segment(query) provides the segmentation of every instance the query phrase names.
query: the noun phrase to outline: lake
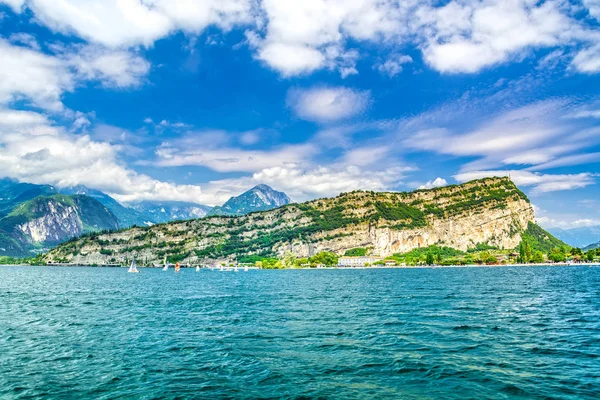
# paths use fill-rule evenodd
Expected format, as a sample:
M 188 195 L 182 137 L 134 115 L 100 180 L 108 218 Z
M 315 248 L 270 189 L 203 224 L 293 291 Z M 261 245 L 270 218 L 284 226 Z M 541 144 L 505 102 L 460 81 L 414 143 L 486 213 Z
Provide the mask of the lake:
M 509 399 L 593 399 L 600 393 L 600 267 L 526 267 L 342 270 L 304 270 L 229 272 L 182 270 L 181 274 L 145 269 L 139 274 L 128 274 L 125 269 L 70 267 L 0 267 L 0 399 L 20 399 L 40 397 L 59 399 L 99 398 L 298 398 Z

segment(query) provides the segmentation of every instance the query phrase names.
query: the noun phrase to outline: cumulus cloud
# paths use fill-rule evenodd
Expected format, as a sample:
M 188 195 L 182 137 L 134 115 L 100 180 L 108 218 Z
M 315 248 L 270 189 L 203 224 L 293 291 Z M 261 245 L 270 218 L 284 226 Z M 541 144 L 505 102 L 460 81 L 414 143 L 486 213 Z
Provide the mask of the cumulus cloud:
M 595 175 L 590 173 L 568 174 L 544 174 L 533 172 L 520 170 L 502 171 L 473 171 L 460 173 L 454 176 L 457 181 L 464 182 L 480 178 L 497 176 L 510 177 L 516 185 L 526 187 L 532 187 L 532 193 L 537 194 L 559 191 L 570 190 L 586 187 L 595 183 Z
M 150 70 L 150 63 L 146 60 L 133 52 L 120 50 L 110 50 L 97 46 L 78 46 L 76 50 L 67 52 L 63 57 L 66 64 L 74 70 L 77 78 L 85 80 L 96 80 L 101 82 L 103 86 L 120 88 L 133 87 L 140 85 L 143 79 Z
M 63 106 L 61 100 L 62 92 L 74 90 L 75 82 L 66 65 L 58 58 L 47 55 L 26 47 L 15 46 L 5 41 L 0 39 L 0 52 L 2 56 L 2 66 L 0 70 L 0 104 L 7 104 L 19 100 L 26 99 L 38 107 L 54 110 L 61 110 Z
M 119 159 L 119 147 L 105 142 L 94 141 L 87 135 L 75 135 L 54 124 L 45 116 L 37 112 L 0 109 L 0 176 L 12 178 L 27 182 L 49 184 L 61 187 L 81 184 L 102 190 L 121 201 L 160 200 L 181 200 L 209 204 L 220 204 L 223 197 L 218 196 L 213 192 L 205 192 L 197 185 L 180 185 L 160 181 L 134 171 L 125 166 Z
M 317 122 L 332 122 L 347 119 L 365 111 L 370 103 L 370 92 L 366 91 L 357 91 L 349 88 L 341 87 L 317 87 L 309 89 L 293 89 L 288 92 L 287 100 L 287 104 L 295 113 L 299 118 Z
M 436 179 L 432 181 L 428 181 L 428 182 L 424 184 L 419 186 L 418 189 L 430 189 L 440 187 L 447 186 L 448 184 L 446 180 L 440 177 L 437 177 Z
M 492 65 L 503 62 L 518 55 L 529 48 L 552 47 L 571 38 L 565 37 L 573 28 L 574 23 L 562 13 L 558 4 L 549 1 L 537 4 L 524 0 L 497 0 L 484 2 L 451 2 L 442 7 L 431 9 L 427 12 L 422 11 L 422 15 L 429 16 L 433 30 L 433 35 L 427 39 L 423 48 L 424 60 L 440 72 L 463 72 L 472 73 Z
M 600 0 L 583 0 L 583 4 L 588 8 L 589 15 L 593 17 L 600 21 Z
M 580 72 L 587 73 L 595 73 L 600 72 L 600 44 L 594 46 L 580 50 L 572 60 L 572 66 Z
M 319 166 L 312 168 L 303 167 L 299 165 L 271 167 L 253 174 L 251 181 L 265 183 L 281 189 L 298 201 L 302 201 L 314 198 L 334 196 L 340 193 L 359 189 L 380 191 L 387 190 L 400 184 L 408 171 L 412 171 L 412 168 L 401 166 L 394 166 L 381 170 L 376 170 L 354 166 L 337 167 L 327 166 Z
M 80 84 L 85 81 L 100 81 L 104 86 L 113 87 L 126 87 L 138 85 L 149 70 L 149 63 L 133 52 L 120 50 L 116 51 L 104 49 L 94 46 L 78 46 L 69 48 L 54 46 L 55 54 L 45 54 L 33 48 L 14 45 L 0 38 L 0 53 L 2 53 L 2 65 L 0 69 L 0 105 L 6 105 L 16 101 L 25 100 L 34 106 L 56 112 L 64 109 L 62 102 L 62 95 L 66 92 L 71 92 Z
M 397 53 L 410 45 L 421 50 L 425 61 L 438 71 L 448 73 L 473 73 L 500 63 L 522 59 L 532 50 L 543 48 L 568 48 L 577 43 L 581 49 L 573 64 L 577 70 L 588 73 L 597 72 L 597 49 L 590 44 L 599 42 L 592 24 L 572 19 L 572 7 L 559 0 L 536 2 L 528 0 L 453 0 L 449 2 L 409 0 L 313 0 L 309 1 L 253 0 L 209 0 L 203 1 L 181 0 L 0 0 L 17 12 L 29 9 L 38 21 L 58 32 L 75 35 L 92 43 L 115 49 L 150 47 L 158 40 L 179 31 L 198 36 L 209 26 L 215 26 L 224 31 L 237 27 L 245 29 L 248 43 L 257 58 L 284 76 L 306 74 L 321 69 L 337 70 L 343 78 L 359 72 L 356 66 L 361 54 L 353 45 L 359 42 L 377 46 L 384 61 L 380 66 L 383 73 L 393 76 L 400 72 L 404 60 L 394 58 Z M 598 0 L 585 0 L 583 4 L 592 18 L 598 18 Z

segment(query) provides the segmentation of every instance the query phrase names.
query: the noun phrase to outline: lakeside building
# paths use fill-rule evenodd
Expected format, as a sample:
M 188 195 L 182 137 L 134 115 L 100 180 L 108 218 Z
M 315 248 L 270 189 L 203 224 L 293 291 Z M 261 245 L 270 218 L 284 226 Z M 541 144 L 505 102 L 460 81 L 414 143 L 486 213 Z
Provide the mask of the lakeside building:
M 376 262 L 383 259 L 381 257 L 371 256 L 353 256 L 355 257 L 347 256 L 343 256 L 338 258 L 338 265 L 344 267 L 363 267 L 368 264 L 371 265 Z

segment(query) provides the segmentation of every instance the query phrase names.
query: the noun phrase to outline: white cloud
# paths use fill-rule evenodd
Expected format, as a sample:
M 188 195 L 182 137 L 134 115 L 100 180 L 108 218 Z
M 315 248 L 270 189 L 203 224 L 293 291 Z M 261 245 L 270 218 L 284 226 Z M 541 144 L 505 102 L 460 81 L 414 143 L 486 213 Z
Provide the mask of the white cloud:
M 600 0 L 583 0 L 583 4 L 587 7 L 590 15 L 600 21 Z
M 402 22 L 409 2 L 398 3 L 390 0 L 327 0 L 293 1 L 265 0 L 261 3 L 262 13 L 267 25 L 262 29 L 255 29 L 252 34 L 252 45 L 258 49 L 259 58 L 286 76 L 309 72 L 321 68 L 338 69 L 343 77 L 357 72 L 355 66 L 358 55 L 355 50 L 346 48 L 346 40 L 351 39 L 359 41 L 378 41 L 399 35 L 405 26 Z
M 111 47 L 118 47 L 142 45 L 151 46 L 155 41 L 168 35 L 176 30 L 181 30 L 191 33 L 199 33 L 212 24 L 226 30 L 239 23 L 250 23 L 253 17 L 253 2 L 249 0 L 206 0 L 202 1 L 186 0 L 31 0 L 24 1 L 14 0 L 2 0 L 10 5 L 18 12 L 24 4 L 34 12 L 37 19 L 53 29 L 65 33 L 72 33 L 89 41 Z
M 430 189 L 440 187 L 447 186 L 448 184 L 446 180 L 440 177 L 437 177 L 434 181 L 429 181 L 423 185 L 419 186 L 418 189 Z
M 370 92 L 366 91 L 358 91 L 342 87 L 318 87 L 305 90 L 297 89 L 293 89 L 288 92 L 287 101 L 287 105 L 301 118 L 312 121 L 321 122 L 331 122 L 350 118 L 366 110 L 370 103 Z
M 576 68 L 579 72 L 588 73 L 596 73 L 600 72 L 600 44 L 582 50 L 578 52 L 572 61 L 572 66 Z
M 461 109 L 467 104 L 470 108 L 469 98 L 458 102 L 455 108 L 442 107 L 446 120 L 437 121 L 428 115 L 420 116 L 407 121 L 401 129 L 399 135 L 404 137 L 404 144 L 410 148 L 463 157 L 480 157 L 462 166 L 463 171 L 487 169 L 510 165 L 529 166 L 542 165 L 564 157 L 571 156 L 580 151 L 600 142 L 600 130 L 596 129 L 583 128 L 572 119 L 562 117 L 569 114 L 572 105 L 568 99 L 545 101 L 540 101 L 499 113 L 478 115 L 482 110 Z M 464 132 L 454 132 L 450 127 L 465 125 L 462 121 L 467 114 L 471 121 L 468 125 L 475 125 Z M 495 103 L 498 109 L 502 109 L 502 104 Z
M 4 3 L 6 4 L 14 10 L 12 11 L 19 12 L 20 12 L 25 2 L 25 0 L 0 0 L 0 3 Z
M 532 193 L 536 194 L 567 190 L 571 190 L 581 188 L 595 184 L 595 175 L 590 173 L 568 174 L 543 174 L 534 172 L 519 170 L 503 171 L 473 171 L 460 173 L 454 176 L 457 181 L 464 182 L 485 177 L 504 176 L 510 175 L 511 179 L 516 185 L 526 187 L 532 187 Z
M 281 166 L 264 169 L 252 175 L 252 182 L 265 183 L 284 191 L 297 201 L 302 201 L 318 197 L 334 196 L 340 193 L 359 189 L 380 191 L 387 190 L 399 184 L 404 177 L 406 172 L 413 169 L 400 166 L 392 166 L 383 170 L 364 169 L 356 166 L 336 167 L 326 167 L 304 168 L 299 165 Z
M 562 157 L 557 158 L 553 160 L 541 163 L 532 167 L 528 168 L 528 170 L 537 171 L 560 167 L 578 165 L 588 165 L 592 163 L 596 163 L 600 162 L 600 152 L 596 152 L 592 153 L 580 154 L 569 155 Z
M 252 145 L 256 144 L 260 141 L 261 137 L 260 132 L 259 130 L 253 130 L 255 131 L 250 131 L 242 133 L 240 136 L 239 140 L 241 144 L 246 145 Z
M 5 41 L 0 39 L 0 54 L 2 54 L 2 63 L 0 67 L 0 104 L 6 104 L 23 99 L 27 99 L 36 106 L 57 111 L 62 109 L 61 95 L 66 91 L 72 91 L 75 85 L 73 77 L 64 63 L 58 58 L 46 55 L 26 47 L 14 46 Z
M 570 49 L 574 43 L 585 49 L 577 55 L 573 65 L 582 72 L 596 72 L 597 51 L 588 43 L 595 41 L 593 24 L 571 18 L 574 7 L 561 0 L 534 2 L 530 0 L 454 0 L 447 2 L 428 0 L 311 0 L 305 1 L 253 0 L 0 0 L 18 12 L 29 8 L 37 21 L 56 31 L 77 36 L 91 43 L 115 49 L 150 47 L 158 40 L 180 31 L 190 35 L 199 35 L 210 25 L 226 31 L 236 26 L 246 30 L 247 41 L 257 58 L 284 76 L 306 74 L 321 69 L 337 70 L 343 78 L 358 73 L 357 62 L 361 54 L 352 44 L 365 43 L 379 49 L 381 58 L 388 60 L 381 64 L 382 72 L 392 76 L 400 72 L 403 64 L 393 56 L 410 45 L 421 49 L 426 62 L 438 71 L 450 73 L 473 73 L 500 63 L 522 59 L 532 50 L 543 48 L 557 48 Z M 585 0 L 584 4 L 592 17 L 598 18 L 598 0 Z
M 223 197 L 209 191 L 205 192 L 197 185 L 180 185 L 160 181 L 134 171 L 125 166 L 119 159 L 119 147 L 105 142 L 94 141 L 87 135 L 75 135 L 53 124 L 46 116 L 35 112 L 0 109 L 0 176 L 14 178 L 26 182 L 55 185 L 60 187 L 81 184 L 104 191 L 121 201 L 160 200 L 181 200 L 209 204 L 222 204 Z
M 413 62 L 413 59 L 407 55 L 398 54 L 391 57 L 384 62 L 380 63 L 375 66 L 379 72 L 392 78 L 402 72 L 404 64 L 411 63 Z
M 163 143 L 156 151 L 157 160 L 151 163 L 164 167 L 185 166 L 204 166 L 219 172 L 255 172 L 267 168 L 299 162 L 311 157 L 317 150 L 312 144 L 285 145 L 265 150 L 248 150 L 229 146 L 230 137 L 227 133 L 215 130 L 214 134 L 200 133 L 192 133 L 183 138 Z
M 487 67 L 518 57 L 529 48 L 552 47 L 568 41 L 575 25 L 562 11 L 557 3 L 550 1 L 535 4 L 527 0 L 492 0 L 481 2 L 477 1 L 451 2 L 441 8 L 431 8 L 429 12 L 421 11 L 424 22 L 429 22 L 432 35 L 425 39 L 423 51 L 425 61 L 439 71 L 451 73 L 463 72 L 473 73 Z
M 93 46 L 81 46 L 70 48 L 55 46 L 56 55 L 42 53 L 29 47 L 16 46 L 0 39 L 0 52 L 2 56 L 2 63 L 0 67 L 0 105 L 6 105 L 19 100 L 25 100 L 35 106 L 56 112 L 63 111 L 62 96 L 65 92 L 71 92 L 81 83 L 88 80 L 94 80 L 102 82 L 104 86 L 115 87 L 125 87 L 138 85 L 148 71 L 149 65 L 144 59 L 128 51 L 112 51 Z
M 279 43 L 267 44 L 259 50 L 257 57 L 281 72 L 286 76 L 298 75 L 304 73 L 309 73 L 321 67 L 325 59 L 323 55 L 318 51 L 307 46 L 299 45 L 292 45 Z
M 96 46 L 86 46 L 84 47 L 79 47 L 76 52 L 67 53 L 64 57 L 66 64 L 73 68 L 78 78 L 85 80 L 95 80 L 100 81 L 105 87 L 114 87 L 123 88 L 141 85 L 142 80 L 150 70 L 150 63 L 143 58 L 129 51 L 117 50 L 110 50 Z

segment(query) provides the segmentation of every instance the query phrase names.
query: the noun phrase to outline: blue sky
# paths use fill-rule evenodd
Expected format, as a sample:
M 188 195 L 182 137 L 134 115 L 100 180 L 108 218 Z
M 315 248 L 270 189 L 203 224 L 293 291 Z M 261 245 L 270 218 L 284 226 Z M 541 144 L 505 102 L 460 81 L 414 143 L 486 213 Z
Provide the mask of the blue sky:
M 122 202 L 149 200 L 182 200 L 215 205 L 261 182 L 286 192 L 297 202 L 356 189 L 405 190 L 456 183 L 485 176 L 508 174 L 532 198 L 541 225 L 567 227 L 600 224 L 597 183 L 600 157 L 600 1 L 462 0 L 443 1 L 343 0 L 280 1 L 276 0 L 0 0 L 0 174 L 24 181 L 65 186 L 82 184 L 106 191 Z

